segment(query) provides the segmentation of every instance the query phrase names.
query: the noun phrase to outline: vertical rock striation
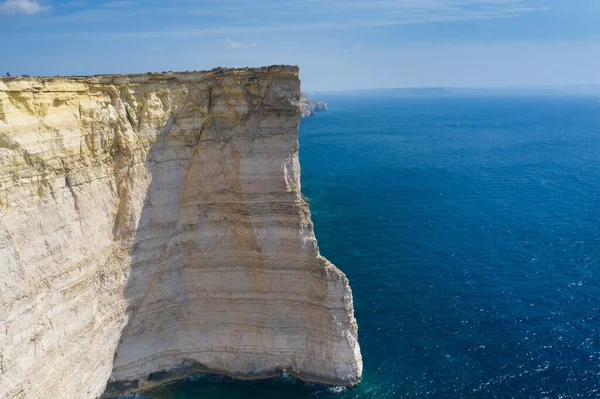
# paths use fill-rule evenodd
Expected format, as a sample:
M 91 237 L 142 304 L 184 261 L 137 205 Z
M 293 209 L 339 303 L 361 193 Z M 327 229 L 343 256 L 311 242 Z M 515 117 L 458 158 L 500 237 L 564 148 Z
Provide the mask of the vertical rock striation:
M 100 76 L 84 78 L 0 78 L 0 398 L 100 398 L 146 389 L 197 371 L 221 373 L 238 378 L 264 378 L 287 372 L 307 381 L 351 385 L 360 380 L 362 367 L 350 287 L 345 275 L 319 254 L 307 205 L 300 195 L 297 131 L 300 117 L 298 68 L 278 65 L 266 68 L 166 74 Z

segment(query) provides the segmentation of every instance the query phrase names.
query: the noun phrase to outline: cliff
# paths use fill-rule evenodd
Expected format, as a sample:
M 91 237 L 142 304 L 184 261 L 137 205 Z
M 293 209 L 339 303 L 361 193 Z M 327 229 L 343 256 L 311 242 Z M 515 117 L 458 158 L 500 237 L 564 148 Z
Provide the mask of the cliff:
M 1 78 L 0 87 L 0 398 L 97 398 L 143 390 L 194 372 L 215 372 L 239 378 L 265 378 L 286 372 L 305 380 L 350 386 L 360 380 L 362 367 L 350 287 L 345 275 L 319 254 L 308 207 L 301 197 L 297 139 L 300 87 L 297 67 L 276 66 L 265 68 L 182 73 L 100 76 L 81 78 Z
M 325 102 L 317 101 L 310 100 L 305 93 L 301 93 L 300 102 L 301 113 L 301 117 L 304 118 L 315 115 L 315 112 L 327 111 L 327 105 Z

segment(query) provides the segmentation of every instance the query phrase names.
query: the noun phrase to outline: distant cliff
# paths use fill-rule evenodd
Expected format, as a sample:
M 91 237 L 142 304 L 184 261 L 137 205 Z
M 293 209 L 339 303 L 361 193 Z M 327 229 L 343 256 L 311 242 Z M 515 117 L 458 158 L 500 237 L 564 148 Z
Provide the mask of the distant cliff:
M 319 101 L 314 101 L 308 98 L 307 93 L 301 93 L 300 102 L 302 119 L 310 116 L 315 115 L 315 112 L 326 111 L 327 109 L 327 103 Z
M 206 72 L 173 73 L 60 78 L 0 78 L 0 399 L 94 399 L 145 390 L 195 372 L 212 372 L 240 378 L 261 378 L 288 373 L 304 380 L 339 385 L 353 385 L 361 379 L 362 365 L 349 283 L 345 275 L 319 253 L 308 206 L 301 196 L 298 139 L 300 84 L 297 67 L 278 66 L 252 69 L 217 69 Z

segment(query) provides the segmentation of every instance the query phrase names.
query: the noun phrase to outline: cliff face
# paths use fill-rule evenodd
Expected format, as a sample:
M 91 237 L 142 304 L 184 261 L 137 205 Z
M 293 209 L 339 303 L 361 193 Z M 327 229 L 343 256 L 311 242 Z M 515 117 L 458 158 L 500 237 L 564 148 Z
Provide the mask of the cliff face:
M 307 205 L 300 195 L 297 131 L 300 117 L 298 69 L 294 67 L 277 67 L 185 73 L 101 76 L 85 78 L 0 78 L 0 398 L 93 398 L 112 395 L 146 389 L 196 371 L 209 371 L 241 378 L 259 378 L 277 375 L 284 370 L 305 380 L 350 385 L 360 380 L 362 366 L 350 288 L 345 275 L 319 254 Z

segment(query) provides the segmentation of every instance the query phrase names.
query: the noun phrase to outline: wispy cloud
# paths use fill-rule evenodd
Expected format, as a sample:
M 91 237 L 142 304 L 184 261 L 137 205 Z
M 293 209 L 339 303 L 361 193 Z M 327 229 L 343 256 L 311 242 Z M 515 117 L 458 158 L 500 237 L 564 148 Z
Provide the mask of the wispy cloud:
M 175 0 L 167 3 L 156 0 L 146 0 L 141 7 L 137 1 L 121 0 L 110 0 L 73 12 L 68 12 L 48 18 L 45 22 L 49 24 L 83 24 L 96 35 L 104 33 L 112 37 L 149 38 L 177 38 L 214 35 L 235 35 L 243 33 L 275 32 L 380 27 L 411 24 L 422 24 L 518 17 L 524 14 L 548 9 L 533 5 L 532 0 L 332 0 L 325 3 L 321 0 L 290 0 L 283 2 L 271 0 L 207 0 L 200 2 L 185 0 Z M 39 4 L 29 0 L 8 0 L 3 4 Z M 233 48 L 246 48 L 243 42 L 229 44 Z M 127 31 L 121 31 L 118 26 L 128 26 Z
M 49 9 L 49 6 L 45 6 L 41 4 L 37 1 L 29 0 L 7 0 L 0 3 L 0 15 L 32 15 L 40 13 L 45 11 Z
M 217 42 L 217 45 L 222 45 L 235 49 L 243 49 L 256 48 L 257 44 L 253 42 L 251 43 L 245 43 L 229 39 L 225 39 L 227 40 Z
M 118 0 L 116 1 L 111 1 L 107 3 L 103 3 L 101 7 L 106 8 L 120 9 L 129 8 L 137 5 L 135 1 L 122 0 Z

